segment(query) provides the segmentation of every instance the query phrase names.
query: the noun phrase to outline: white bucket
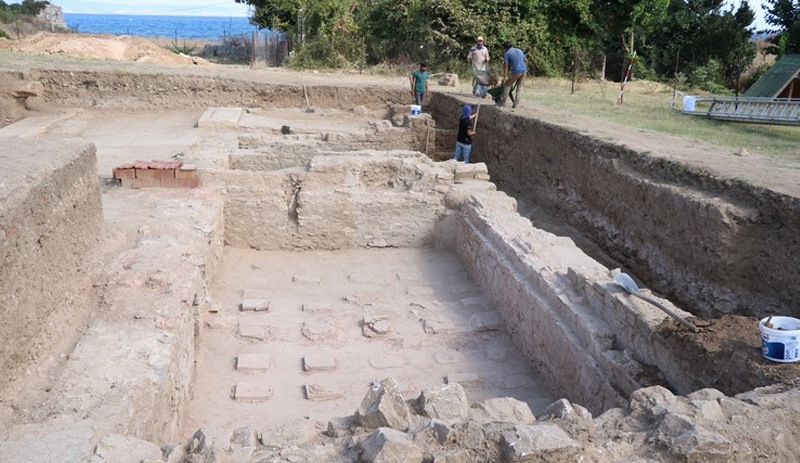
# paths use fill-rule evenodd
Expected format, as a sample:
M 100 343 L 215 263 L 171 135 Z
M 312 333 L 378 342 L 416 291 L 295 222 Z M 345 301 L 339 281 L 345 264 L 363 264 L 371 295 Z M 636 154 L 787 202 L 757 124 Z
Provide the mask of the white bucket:
M 765 327 L 765 324 L 768 318 L 764 318 L 759 323 L 759 329 L 761 333 L 762 341 L 762 353 L 764 357 L 772 361 L 779 362 L 794 362 L 800 360 L 800 319 L 790 317 L 778 316 L 773 316 L 770 321 L 772 328 Z
M 420 115 L 421 113 L 421 108 L 423 108 L 419 105 L 411 105 L 411 115 Z

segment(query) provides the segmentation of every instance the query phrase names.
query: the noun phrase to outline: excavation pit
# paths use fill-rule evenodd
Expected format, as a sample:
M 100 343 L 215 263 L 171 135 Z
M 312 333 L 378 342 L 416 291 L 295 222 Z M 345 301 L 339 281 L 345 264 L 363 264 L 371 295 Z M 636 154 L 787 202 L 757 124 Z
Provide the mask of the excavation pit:
M 292 123 L 294 133 L 282 134 L 276 117 L 265 127 L 258 110 L 242 114 L 239 129 L 186 125 L 187 113 L 173 114 L 175 144 L 157 157 L 169 157 L 176 151 L 199 164 L 203 185 L 198 191 L 103 188 L 103 212 L 112 236 L 106 240 L 100 278 L 70 277 L 98 297 L 78 324 L 76 348 L 53 354 L 56 374 L 32 368 L 27 384 L 11 386 L 17 397 L 0 411 L 7 429 L 0 453 L 34 447 L 32 437 L 53 449 L 53 442 L 82 440 L 81 452 L 91 454 L 105 431 L 158 443 L 182 442 L 198 428 L 209 426 L 222 436 L 243 426 L 266 427 L 294 420 L 316 424 L 352 414 L 374 382 L 393 377 L 407 400 L 450 379 L 463 384 L 471 402 L 508 395 L 525 401 L 540 417 L 553 398 L 564 396 L 594 412 L 599 427 L 630 418 L 662 423 L 663 413 L 691 416 L 707 428 L 712 422 L 742 424 L 772 410 L 770 399 L 797 393 L 791 386 L 752 390 L 798 376 L 795 369 L 761 363 L 757 340 L 730 334 L 743 332 L 751 318 L 731 315 L 710 316 L 700 335 L 690 334 L 656 309 L 632 300 L 612 284 L 608 269 L 576 247 L 572 240 L 537 229 L 518 213 L 516 200 L 496 189 L 485 166 L 430 161 L 420 144 L 429 131 L 362 121 L 362 134 L 329 135 L 355 112 L 332 108 L 317 132 L 313 117 L 326 117 L 319 105 L 307 125 Z M 89 111 L 52 125 L 41 139 L 3 143 L 6 152 L 34 152 L 42 140 L 74 135 L 71 131 L 109 118 L 107 113 Z M 94 131 L 100 163 L 143 156 L 137 148 L 127 152 L 99 128 Z M 719 424 L 727 441 L 714 440 L 736 457 L 747 453 L 735 443 L 733 431 Z M 486 111 L 480 123 L 499 128 L 501 115 Z M 660 435 L 659 452 L 680 439 Z M 433 105 L 453 105 L 459 100 L 441 95 Z M 410 135 L 406 142 L 390 145 L 394 132 Z M 639 449 L 646 454 L 650 445 L 643 437 Z M 759 434 L 747 438 L 768 440 L 776 436 Z M 274 384 L 276 371 L 289 372 Z M 683 316 L 693 316 L 661 299 Z M 659 385 L 688 397 L 674 397 Z M 727 398 L 707 386 L 741 398 Z M 676 447 L 684 454 L 698 447 Z M 353 354 L 359 345 L 370 354 Z M 435 121 L 446 128 L 448 117 Z M 34 346 L 41 356 L 47 346 Z

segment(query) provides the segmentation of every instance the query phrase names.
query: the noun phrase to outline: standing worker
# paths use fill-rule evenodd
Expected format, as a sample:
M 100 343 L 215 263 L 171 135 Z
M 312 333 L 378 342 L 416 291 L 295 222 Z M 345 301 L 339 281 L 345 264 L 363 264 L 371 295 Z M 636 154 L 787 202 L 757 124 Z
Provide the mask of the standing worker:
M 473 89 L 472 91 L 473 95 L 481 97 L 486 97 L 487 84 L 489 83 L 489 73 L 488 68 L 489 56 L 488 49 L 484 44 L 484 40 L 482 36 L 478 36 L 476 40 L 476 44 L 470 48 L 467 57 L 467 61 L 471 64 L 473 76 L 472 85 Z
M 474 71 L 487 71 L 488 67 L 489 57 L 488 48 L 484 46 L 484 39 L 482 36 L 478 36 L 475 45 L 471 47 L 467 56 L 467 60 L 472 66 Z
M 464 163 L 468 165 L 472 144 L 472 137 L 476 133 L 474 129 L 473 120 L 477 117 L 478 113 L 471 115 L 471 106 L 467 104 L 463 108 L 462 114 L 460 119 L 456 144 L 453 160 L 459 161 L 459 158 L 463 156 Z
M 512 108 L 516 108 L 520 100 L 520 91 L 523 86 L 525 76 L 527 72 L 526 58 L 524 52 L 520 49 L 512 46 L 509 41 L 504 41 L 503 46 L 504 50 L 505 48 L 503 69 L 504 79 L 503 98 L 498 106 L 503 106 L 509 97 L 511 87 L 515 85 L 516 87 Z
M 426 63 L 420 63 L 419 69 L 414 71 L 411 76 L 411 93 L 415 100 L 415 104 L 421 106 L 423 103 L 423 99 L 428 96 L 428 85 L 427 81 L 429 76 Z

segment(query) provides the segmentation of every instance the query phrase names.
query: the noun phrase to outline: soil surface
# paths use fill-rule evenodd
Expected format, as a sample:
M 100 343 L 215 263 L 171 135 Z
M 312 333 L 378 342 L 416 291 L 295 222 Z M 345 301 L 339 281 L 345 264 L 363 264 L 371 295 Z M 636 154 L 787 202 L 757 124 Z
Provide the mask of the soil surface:
M 687 365 L 697 372 L 697 376 L 705 379 L 706 386 L 722 390 L 731 395 L 748 391 L 754 388 L 792 380 L 800 377 L 800 364 L 774 362 L 762 356 L 761 337 L 758 326 L 758 320 L 751 317 L 733 316 L 725 316 L 711 320 L 688 318 L 700 328 L 700 333 L 692 333 L 676 321 L 668 320 L 661 326 L 660 339 L 682 358 Z

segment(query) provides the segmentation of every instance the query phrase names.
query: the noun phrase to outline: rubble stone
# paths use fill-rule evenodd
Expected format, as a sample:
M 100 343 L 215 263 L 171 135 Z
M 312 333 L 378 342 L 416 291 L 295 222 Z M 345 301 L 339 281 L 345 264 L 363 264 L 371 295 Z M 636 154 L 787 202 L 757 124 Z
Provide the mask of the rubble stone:
M 506 462 L 512 463 L 531 462 L 550 462 L 555 463 L 560 462 L 575 461 L 582 451 L 582 445 L 568 436 L 562 429 L 555 425 L 547 423 L 532 425 L 518 425 L 503 435 L 502 450 Z
M 423 414 L 429 417 L 445 420 L 463 420 L 467 418 L 470 410 L 469 403 L 465 390 L 459 383 L 451 383 L 428 389 L 422 391 L 418 399 L 418 405 Z
M 411 439 L 406 433 L 393 429 L 384 427 L 380 427 L 373 432 L 362 444 L 362 451 L 360 459 L 361 463 L 420 463 L 423 459 L 423 452 Z
M 410 413 L 407 405 L 399 390 L 395 378 L 389 377 L 377 383 L 373 384 L 361 403 L 355 415 L 359 425 L 368 429 L 374 429 L 382 427 L 387 427 L 406 432 L 410 424 Z
M 521 401 L 513 398 L 492 398 L 473 404 L 470 411 L 470 418 L 478 422 L 493 422 L 491 421 L 525 424 L 535 423 L 536 419 L 527 403 Z

